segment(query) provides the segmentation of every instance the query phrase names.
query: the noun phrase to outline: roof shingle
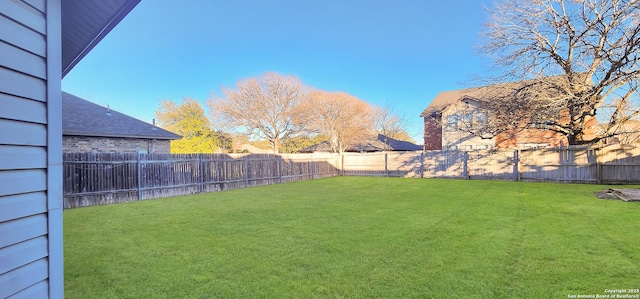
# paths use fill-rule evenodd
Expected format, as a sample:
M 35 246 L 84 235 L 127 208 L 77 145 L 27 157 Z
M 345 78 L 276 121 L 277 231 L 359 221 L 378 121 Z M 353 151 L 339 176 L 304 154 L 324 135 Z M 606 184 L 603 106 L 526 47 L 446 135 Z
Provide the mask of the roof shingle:
M 156 139 L 171 140 L 180 139 L 181 136 L 135 118 L 107 108 L 88 101 L 63 91 L 62 97 L 63 135 L 106 137 L 137 138 L 146 139 Z
M 422 147 L 413 143 L 394 139 L 381 134 L 368 136 L 361 141 L 351 146 L 346 149 L 347 152 L 371 152 L 394 151 L 421 151 Z M 303 152 L 331 152 L 331 147 L 328 141 L 325 141 L 306 148 L 301 151 Z
M 431 102 L 420 115 L 420 117 L 425 117 L 430 115 L 434 112 L 440 112 L 448 106 L 463 98 L 471 98 L 479 101 L 486 100 L 496 96 L 497 93 L 504 94 L 514 90 L 520 84 L 510 83 L 503 83 L 500 84 L 464 89 L 441 92 Z

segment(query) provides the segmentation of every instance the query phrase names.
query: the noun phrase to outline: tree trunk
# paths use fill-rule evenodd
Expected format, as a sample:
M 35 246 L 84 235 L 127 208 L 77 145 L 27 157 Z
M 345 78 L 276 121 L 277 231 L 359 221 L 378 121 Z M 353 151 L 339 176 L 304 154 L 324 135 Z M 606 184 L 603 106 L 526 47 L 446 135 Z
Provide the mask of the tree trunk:
M 568 143 L 570 145 L 583 145 L 592 144 L 596 143 L 601 140 L 601 138 L 596 138 L 589 140 L 584 140 L 584 139 L 581 134 L 578 134 L 574 135 L 567 135 Z

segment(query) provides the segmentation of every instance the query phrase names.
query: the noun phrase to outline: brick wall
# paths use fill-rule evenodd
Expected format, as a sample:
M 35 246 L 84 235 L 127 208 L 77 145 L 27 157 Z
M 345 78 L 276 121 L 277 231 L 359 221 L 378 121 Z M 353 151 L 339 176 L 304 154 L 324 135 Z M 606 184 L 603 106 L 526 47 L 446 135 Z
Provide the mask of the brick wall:
M 568 142 L 566 136 L 550 130 L 531 128 L 526 129 L 510 130 L 499 134 L 496 138 L 496 148 L 508 149 L 513 148 L 541 147 L 550 146 L 554 147 L 561 146 L 567 146 Z
M 442 127 L 440 123 L 440 117 L 435 118 L 428 116 L 424 118 L 424 150 L 442 150 Z
M 146 151 L 148 153 L 170 153 L 170 140 L 164 140 L 141 139 L 129 138 L 101 137 L 76 136 L 63 136 L 63 152 L 67 152 L 71 153 L 76 152 L 130 152 Z
M 432 117 L 424 117 L 424 150 L 441 150 L 449 148 L 449 146 L 454 145 L 459 149 L 465 150 L 483 148 L 492 148 L 494 147 L 503 149 L 539 147 L 551 146 L 552 147 L 565 146 L 569 145 L 567 137 L 560 133 L 543 128 L 527 128 L 528 124 L 523 124 L 520 128 L 512 130 L 508 130 L 497 135 L 495 139 L 485 140 L 462 131 L 443 131 L 443 126 L 447 125 L 442 123 L 443 118 L 446 122 L 447 110 L 443 111 L 444 116 L 436 118 Z M 597 121 L 595 117 L 587 117 L 584 132 L 584 140 L 592 140 L 596 135 Z M 566 111 L 561 114 L 561 121 L 568 121 L 569 116 Z M 454 110 L 450 110 L 456 114 L 461 112 Z M 452 109 L 453 105 L 446 109 Z
M 496 148 L 523 148 L 539 146 L 553 146 L 551 147 L 565 146 L 569 146 L 568 138 L 564 135 L 548 129 L 532 128 L 519 128 L 521 129 L 507 131 L 500 134 L 496 137 Z M 587 117 L 586 120 L 584 134 L 584 140 L 592 140 L 596 135 L 597 121 L 595 117 Z M 569 117 L 568 113 L 565 113 L 561 120 L 567 122 Z

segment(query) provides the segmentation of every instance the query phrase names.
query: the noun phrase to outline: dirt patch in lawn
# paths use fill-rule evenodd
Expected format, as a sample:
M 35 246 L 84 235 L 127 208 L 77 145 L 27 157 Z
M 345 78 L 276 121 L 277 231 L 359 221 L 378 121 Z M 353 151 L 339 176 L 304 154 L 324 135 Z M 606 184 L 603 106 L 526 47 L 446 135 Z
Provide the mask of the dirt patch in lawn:
M 624 201 L 640 201 L 640 189 L 606 189 L 601 192 L 596 192 L 596 196 L 601 199 L 620 199 Z

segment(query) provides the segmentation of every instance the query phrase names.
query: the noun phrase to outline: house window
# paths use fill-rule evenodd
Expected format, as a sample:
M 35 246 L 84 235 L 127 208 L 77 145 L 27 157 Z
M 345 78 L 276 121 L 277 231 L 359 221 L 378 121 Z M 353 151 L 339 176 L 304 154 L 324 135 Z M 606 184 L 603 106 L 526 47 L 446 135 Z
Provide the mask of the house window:
M 458 126 L 458 116 L 456 115 L 451 115 L 447 117 L 447 121 L 446 128 L 447 130 L 452 131 L 457 130 Z
M 472 124 L 473 119 L 473 115 L 472 113 L 469 113 L 461 115 L 461 118 L 462 126 L 469 127 L 471 127 L 473 123 Z
M 552 124 L 552 122 L 548 120 L 543 119 L 538 117 L 531 117 L 530 122 L 531 125 L 536 128 L 541 129 L 548 129 Z
M 482 126 L 486 126 L 488 121 L 488 117 L 486 112 L 480 112 L 482 113 L 477 113 L 476 116 L 475 120 L 478 125 Z

